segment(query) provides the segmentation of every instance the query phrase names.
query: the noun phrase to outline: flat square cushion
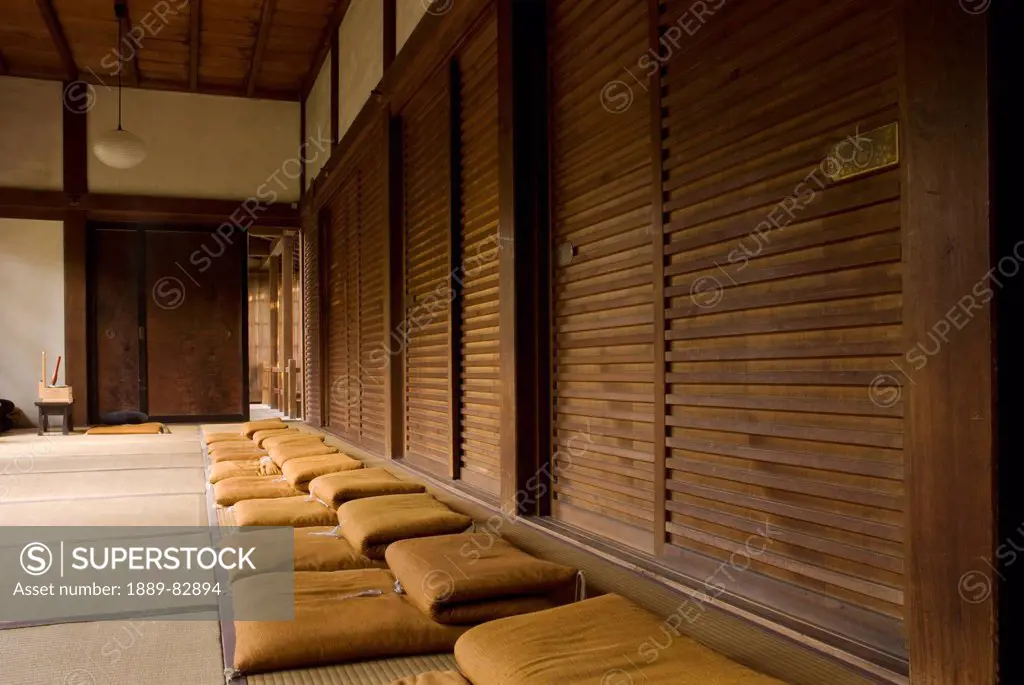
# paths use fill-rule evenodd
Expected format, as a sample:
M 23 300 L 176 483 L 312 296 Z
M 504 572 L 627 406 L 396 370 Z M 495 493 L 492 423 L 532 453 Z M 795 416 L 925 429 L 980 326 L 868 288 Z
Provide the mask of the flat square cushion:
M 285 428 L 268 429 L 258 431 L 252 435 L 252 440 L 258 447 L 265 447 L 264 442 L 267 439 L 272 437 L 296 434 L 297 435 L 301 435 L 300 431 L 293 427 L 283 427 Z
M 261 430 L 274 429 L 283 429 L 289 427 L 282 420 L 275 418 L 247 422 L 242 425 L 241 434 L 251 439 L 254 433 Z
M 256 570 L 232 571 L 232 579 L 260 573 L 293 571 L 316 572 L 328 572 L 386 567 L 385 561 L 372 560 L 356 552 L 348 542 L 337 533 L 337 527 L 333 525 L 294 528 L 293 560 L 286 567 L 279 555 L 274 552 L 274 545 L 279 538 L 267 537 L 265 543 L 260 544 L 260 536 L 266 535 L 275 536 L 276 532 L 247 531 L 226 539 L 223 546 L 254 546 L 253 560 Z
M 310 439 L 305 441 L 298 441 L 276 446 L 268 450 L 269 455 L 278 466 L 283 467 L 285 463 L 291 459 L 303 457 L 324 455 L 338 452 L 337 448 L 329 446 L 317 439 Z
M 386 569 L 369 569 L 326 573 L 297 572 L 294 576 L 294 621 L 235 621 L 234 668 L 244 674 L 310 667 L 389 657 L 448 653 L 465 629 L 434 623 L 393 589 L 394 577 Z M 289 574 L 260 574 L 237 581 L 231 585 L 236 604 L 261 603 L 281 594 L 282 583 L 288 582 Z
M 397 541 L 388 547 L 385 556 L 388 565 L 401 583 L 411 602 L 434 620 L 445 624 L 474 624 L 546 609 L 571 601 L 577 573 L 575 569 L 533 557 L 493 534 L 487 533 L 467 533 Z
M 225 445 L 234 445 L 237 443 L 218 443 L 209 449 L 209 454 L 211 463 L 217 463 L 223 461 L 257 460 L 267 455 L 266 451 L 260 449 L 250 442 L 247 442 L 245 446 L 235 447 L 228 447 Z M 226 447 L 219 447 L 224 444 Z
M 336 523 L 337 515 L 335 511 L 322 503 L 301 494 L 300 496 L 265 499 L 250 499 L 241 501 L 234 505 L 234 518 L 237 526 L 291 526 L 297 528 L 315 526 L 330 526 Z
M 362 462 L 340 453 L 332 453 L 321 455 L 295 458 L 288 460 L 281 468 L 284 476 L 297 490 L 308 491 L 310 482 L 317 477 L 329 474 L 348 471 L 354 471 L 362 468 Z
M 302 494 L 294 489 L 288 482 L 280 478 L 259 476 L 232 477 L 219 482 L 213 486 L 215 500 L 218 505 L 225 506 L 232 506 L 244 500 L 257 499 L 266 499 L 286 497 L 294 497 Z
M 225 461 L 212 464 L 209 472 L 208 483 L 215 484 L 228 478 L 244 476 L 256 476 L 260 475 L 260 462 L 257 460 L 246 460 L 242 461 Z
M 94 426 L 86 431 L 86 435 L 147 435 L 163 433 L 166 429 L 165 424 L 152 422 L 132 425 L 100 426 Z
M 213 433 L 205 435 L 204 440 L 206 445 L 210 445 L 223 442 L 240 442 L 248 444 L 251 441 L 243 435 L 236 433 L 222 433 Z
M 262 445 L 266 450 L 281 445 L 313 439 L 323 442 L 325 436 L 320 436 L 309 433 L 296 430 L 296 431 L 282 434 L 270 437 L 264 439 Z
M 424 493 L 426 489 L 424 485 L 400 480 L 385 469 L 375 467 L 330 474 L 317 477 L 309 483 L 309 490 L 314 496 L 336 508 L 348 501 L 369 497 L 388 495 Z
M 473 685 L 468 681 L 461 674 L 455 671 L 437 671 L 420 674 L 395 681 L 390 685 Z
M 453 511 L 431 495 L 421 494 L 393 495 L 360 499 L 345 503 L 338 510 L 338 518 L 342 533 L 357 551 L 372 559 L 385 559 L 384 552 L 390 544 L 399 540 L 462 532 L 472 524 L 472 518 Z
M 456 643 L 455 656 L 462 673 L 473 682 L 490 685 L 590 685 L 609 682 L 610 673 L 622 676 L 614 682 L 684 685 L 783 685 L 782 681 L 759 674 L 703 646 L 674 629 L 664 621 L 617 594 L 605 596 L 537 613 L 498 620 L 472 628 Z

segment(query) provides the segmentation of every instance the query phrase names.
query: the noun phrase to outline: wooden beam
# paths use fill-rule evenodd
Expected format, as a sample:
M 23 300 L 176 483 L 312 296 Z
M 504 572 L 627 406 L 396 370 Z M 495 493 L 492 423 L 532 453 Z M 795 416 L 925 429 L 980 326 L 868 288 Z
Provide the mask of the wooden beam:
M 199 88 L 200 58 L 202 11 L 202 0 L 190 0 L 189 33 L 189 89 L 193 92 L 197 92 Z
M 340 141 L 340 101 L 341 97 L 340 88 L 340 45 L 339 30 L 332 33 L 330 59 L 330 115 L 331 149 L 335 149 Z
M 541 477 L 550 458 L 549 296 L 549 233 L 547 191 L 547 105 L 543 90 L 533 86 L 547 79 L 545 2 L 535 0 L 498 0 L 499 212 L 499 352 L 502 381 L 500 437 L 500 505 L 507 515 L 543 515 L 548 503 Z
M 69 81 L 78 80 L 79 70 L 76 64 L 70 47 L 51 0 L 36 0 L 37 6 L 53 42 L 59 54 L 64 71 L 64 77 Z
M 280 271 L 280 258 L 271 255 L 269 259 L 269 286 L 268 301 L 270 305 L 269 314 L 270 348 L 271 407 L 276 409 L 280 407 L 279 394 L 281 386 L 280 380 L 281 376 L 280 372 L 282 364 L 281 359 L 281 344 L 279 324 L 280 306 L 280 293 L 279 289 Z M 275 250 L 279 249 L 280 241 L 276 241 L 272 250 L 272 255 Z
M 656 556 L 662 556 L 666 535 L 666 411 L 667 407 L 665 374 L 666 369 L 665 310 L 665 255 L 663 175 L 663 141 L 661 91 L 661 67 L 651 76 L 648 91 L 650 110 L 650 132 L 652 224 L 653 304 L 654 318 L 653 335 L 654 391 L 654 481 L 653 524 L 654 534 L 653 549 Z M 660 18 L 661 6 L 660 0 L 648 0 L 648 28 L 649 48 L 658 50 L 661 38 Z
M 125 79 L 125 86 L 138 87 L 139 82 L 138 53 L 141 48 L 140 44 L 135 42 L 130 36 L 133 27 L 130 16 L 127 0 L 119 0 L 116 4 L 115 8 L 122 38 L 121 43 L 117 48 L 119 57 L 123 57 L 126 50 L 130 50 L 131 55 L 129 60 L 119 60 L 119 69 L 124 69 Z M 129 45 L 125 45 L 126 39 Z
M 80 185 L 66 183 L 69 193 L 15 188 L 0 188 L 0 218 L 59 218 L 67 211 L 85 211 L 91 220 L 164 221 L 175 223 L 208 223 L 215 226 L 225 222 L 233 222 L 241 228 L 252 222 L 252 230 L 255 234 L 261 229 L 271 229 L 269 235 L 279 235 L 282 229 L 296 228 L 301 224 L 298 210 L 283 202 L 257 209 L 250 202 L 255 218 L 251 215 L 243 201 L 125 195 L 111 195 L 82 192 L 84 181 L 78 181 Z M 79 163 L 84 168 L 86 154 L 79 151 Z
M 267 89 L 257 88 L 252 97 L 259 99 L 293 102 L 299 102 L 298 92 L 293 90 Z M 195 92 L 211 95 L 243 98 L 248 97 L 245 87 L 239 87 L 208 85 L 200 85 Z M 174 92 L 193 92 L 187 84 L 177 81 L 170 81 L 159 79 L 146 79 L 143 89 Z M 80 75 L 80 80 L 97 85 L 109 86 L 110 85 L 87 71 Z M 59 77 L 46 77 L 58 80 L 64 80 Z
M 274 15 L 276 0 L 263 0 L 257 39 L 250 64 L 247 80 L 246 95 L 252 98 L 255 92 L 259 74 Z
M 381 0 L 383 4 L 383 68 L 386 73 L 396 57 L 397 43 L 397 0 Z
M 307 116 L 306 98 L 300 101 L 299 146 L 300 151 L 306 149 L 304 146 L 306 142 L 307 134 L 306 120 Z M 299 154 L 300 168 L 300 173 L 299 177 L 300 187 L 300 202 L 306 191 L 307 181 L 307 162 Z
M 63 231 L 64 321 L 64 372 L 67 385 L 71 386 L 76 401 L 72 411 L 75 426 L 86 426 L 88 419 L 89 375 L 88 371 L 87 278 L 87 225 L 85 213 L 80 211 L 70 211 L 64 216 Z
M 337 33 L 352 0 L 337 0 L 332 13 L 320 36 L 314 58 L 304 79 L 301 94 L 302 99 L 307 98 L 326 59 L 331 49 L 333 38 Z
M 9 65 L 3 55 L 2 51 L 0 51 L 0 75 L 6 75 L 10 72 Z
M 906 463 L 907 632 L 913 683 L 987 685 L 996 682 L 996 601 L 1000 559 L 995 558 L 997 534 L 994 456 L 994 416 L 991 294 L 998 292 L 1003 281 L 1022 267 L 1015 255 L 998 255 L 994 270 L 990 229 L 990 149 L 988 93 L 988 16 L 966 14 L 959 4 L 905 0 L 902 19 L 901 112 L 904 159 L 902 165 L 903 349 L 912 350 L 939 330 L 937 323 L 956 324 L 940 352 L 916 369 L 901 359 L 907 370 L 903 383 Z

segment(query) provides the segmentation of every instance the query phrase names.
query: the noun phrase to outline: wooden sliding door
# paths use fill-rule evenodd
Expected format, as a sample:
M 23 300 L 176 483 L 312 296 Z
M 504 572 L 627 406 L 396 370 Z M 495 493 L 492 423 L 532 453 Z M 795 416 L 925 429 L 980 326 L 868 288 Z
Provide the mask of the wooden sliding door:
M 159 420 L 238 419 L 248 414 L 246 245 L 241 239 L 232 244 L 209 230 L 157 229 L 100 226 L 90 229 L 90 315 L 91 345 L 90 420 L 98 421 L 103 413 L 120 410 L 142 411 Z
M 623 60 L 640 55 L 647 47 L 647 1 L 583 2 L 560 0 L 550 3 L 551 153 L 552 237 L 555 260 L 552 289 L 553 419 L 553 517 L 644 550 L 653 551 L 654 491 L 654 318 L 651 233 L 651 153 L 649 111 L 642 99 L 627 105 L 624 92 L 601 90 L 621 78 Z

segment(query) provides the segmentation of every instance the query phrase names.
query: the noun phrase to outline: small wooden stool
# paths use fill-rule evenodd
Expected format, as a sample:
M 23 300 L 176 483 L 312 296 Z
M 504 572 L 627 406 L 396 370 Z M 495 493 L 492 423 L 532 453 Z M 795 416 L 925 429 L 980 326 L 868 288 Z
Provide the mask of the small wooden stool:
M 49 431 L 49 416 L 62 416 L 62 431 L 63 435 L 68 435 L 73 429 L 73 422 L 72 413 L 73 403 L 59 402 L 42 402 L 38 401 L 34 403 L 38 409 L 38 421 L 39 425 L 38 432 L 40 436 Z

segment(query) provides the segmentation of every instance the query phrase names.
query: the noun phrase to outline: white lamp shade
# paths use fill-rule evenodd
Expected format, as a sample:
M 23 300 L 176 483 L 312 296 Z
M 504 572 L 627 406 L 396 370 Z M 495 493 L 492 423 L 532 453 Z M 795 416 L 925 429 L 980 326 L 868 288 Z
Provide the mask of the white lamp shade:
M 98 136 L 93 145 L 93 153 L 104 164 L 115 169 L 129 169 L 138 165 L 146 158 L 147 152 L 145 144 L 139 137 L 124 129 L 114 129 Z

